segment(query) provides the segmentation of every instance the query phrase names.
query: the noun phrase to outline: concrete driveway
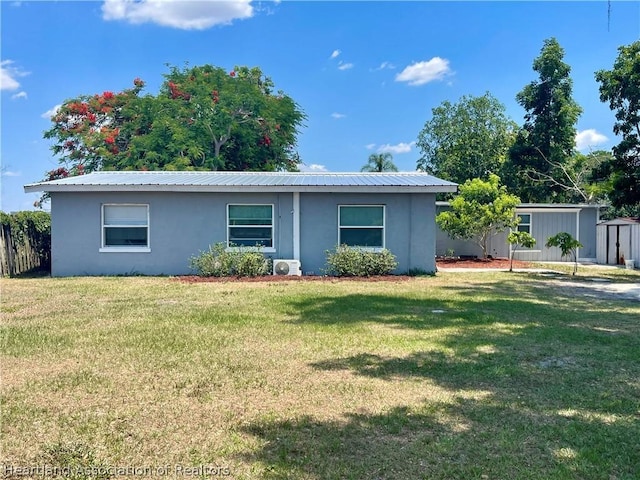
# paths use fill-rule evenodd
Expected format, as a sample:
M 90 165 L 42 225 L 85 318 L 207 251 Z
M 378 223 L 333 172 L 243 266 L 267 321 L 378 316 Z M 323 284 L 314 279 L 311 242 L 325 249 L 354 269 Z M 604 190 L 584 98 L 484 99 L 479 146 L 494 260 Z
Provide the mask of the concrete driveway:
M 549 279 L 549 283 L 562 290 L 571 291 L 573 294 L 588 297 L 601 298 L 622 299 L 640 302 L 640 283 L 617 283 L 595 278 L 593 279 L 586 279 L 583 281 L 577 281 L 565 279 Z

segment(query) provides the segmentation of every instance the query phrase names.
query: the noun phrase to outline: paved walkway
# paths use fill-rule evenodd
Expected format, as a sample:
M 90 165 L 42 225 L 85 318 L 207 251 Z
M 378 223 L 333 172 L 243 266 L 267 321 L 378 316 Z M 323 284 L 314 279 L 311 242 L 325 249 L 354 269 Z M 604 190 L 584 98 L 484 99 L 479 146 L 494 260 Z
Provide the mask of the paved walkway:
M 640 302 L 640 283 L 616 283 L 604 281 L 597 279 L 587 279 L 583 281 L 561 280 L 553 279 L 549 281 L 561 289 L 570 289 L 579 295 L 587 297 L 601 298 L 604 296 L 632 300 Z
M 541 274 L 547 276 L 542 280 L 546 283 L 567 291 L 571 291 L 575 294 L 587 297 L 600 298 L 606 297 L 614 299 L 623 299 L 636 301 L 640 302 L 640 282 L 619 283 L 608 280 L 595 277 L 580 277 L 582 280 L 574 280 L 565 273 L 554 271 L 551 264 L 549 269 L 532 268 L 530 269 L 518 269 L 514 268 L 513 272 L 532 273 Z M 450 267 L 452 268 L 443 268 L 439 268 L 439 272 L 488 272 L 505 271 L 505 269 Z M 621 267 L 602 265 L 587 264 L 591 268 L 604 269 L 615 269 Z M 597 276 L 597 271 L 592 273 Z

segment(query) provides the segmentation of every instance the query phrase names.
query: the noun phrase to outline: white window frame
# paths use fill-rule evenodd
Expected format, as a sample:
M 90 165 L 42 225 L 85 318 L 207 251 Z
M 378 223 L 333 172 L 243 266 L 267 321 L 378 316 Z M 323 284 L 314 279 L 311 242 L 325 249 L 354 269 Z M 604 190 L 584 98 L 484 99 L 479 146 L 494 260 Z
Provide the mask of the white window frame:
M 275 204 L 269 203 L 230 203 L 226 205 L 226 251 L 237 251 L 241 250 L 248 251 L 260 251 L 266 253 L 276 253 L 275 242 Z M 272 247 L 241 246 L 229 246 L 230 236 L 229 234 L 231 226 L 229 221 L 230 219 L 229 211 L 231 206 L 247 206 L 251 207 L 256 206 L 271 206 L 271 239 Z M 253 225 L 257 228 L 263 228 L 268 227 L 265 225 Z M 243 225 L 243 227 L 247 227 L 247 225 Z
M 530 211 L 525 211 L 521 212 L 517 212 L 516 217 L 522 218 L 521 215 L 529 215 L 529 222 L 524 223 L 520 222 L 516 226 L 514 231 L 521 231 L 519 228 L 520 225 L 526 225 L 529 227 L 529 231 L 526 233 L 532 234 L 533 217 L 533 213 Z M 542 250 L 533 248 L 531 249 L 523 248 L 521 247 L 514 251 L 519 255 L 522 254 L 536 253 L 540 253 Z M 513 251 L 513 245 L 509 243 L 509 249 L 510 255 Z
M 151 252 L 151 248 L 150 235 L 151 231 L 150 226 L 150 209 L 149 204 L 119 203 L 106 203 L 101 205 L 101 246 L 98 252 L 105 253 L 147 253 Z M 142 225 L 111 225 L 105 226 L 105 207 L 111 207 L 109 206 L 120 207 L 145 207 L 146 211 L 147 246 L 109 246 L 105 244 L 106 240 L 105 235 L 105 228 L 140 228 Z
M 522 215 L 528 215 L 529 217 L 529 221 L 525 223 L 525 222 L 520 221 L 516 227 L 516 231 L 523 231 L 518 228 L 522 225 L 523 226 L 528 226 L 528 232 L 531 236 L 532 232 L 533 214 L 530 212 L 517 212 L 516 216 L 522 219 Z
M 386 248 L 386 205 L 382 204 L 340 204 L 338 207 L 338 245 L 342 245 L 342 241 L 341 234 L 342 228 L 369 229 L 382 229 L 382 246 L 378 247 L 362 246 L 353 246 L 356 248 L 360 248 L 365 251 L 380 252 Z M 382 226 L 357 226 L 341 225 L 341 207 L 371 207 L 382 208 Z

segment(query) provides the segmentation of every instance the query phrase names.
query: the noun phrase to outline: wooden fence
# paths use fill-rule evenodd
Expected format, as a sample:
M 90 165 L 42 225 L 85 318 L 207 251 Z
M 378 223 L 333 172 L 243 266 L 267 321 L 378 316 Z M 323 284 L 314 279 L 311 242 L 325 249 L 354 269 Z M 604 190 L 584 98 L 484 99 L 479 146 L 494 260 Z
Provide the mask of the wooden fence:
M 0 224 L 0 276 L 15 276 L 32 271 L 45 270 L 50 269 L 49 260 L 41 257 L 35 249 L 31 246 L 33 242 L 26 235 L 23 243 L 17 241 L 11 230 L 11 226 L 6 224 Z

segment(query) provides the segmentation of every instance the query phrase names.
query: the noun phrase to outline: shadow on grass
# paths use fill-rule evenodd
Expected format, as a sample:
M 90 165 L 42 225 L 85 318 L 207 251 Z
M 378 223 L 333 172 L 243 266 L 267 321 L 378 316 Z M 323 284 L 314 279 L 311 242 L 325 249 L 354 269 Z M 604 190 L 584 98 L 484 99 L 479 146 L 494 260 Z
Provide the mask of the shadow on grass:
M 424 343 L 414 342 L 398 356 L 370 352 L 312 362 L 311 366 L 319 371 L 345 370 L 359 376 L 394 382 L 425 382 L 425 393 L 433 383 L 451 393 L 450 399 L 426 397 L 421 405 L 395 407 L 384 413 L 345 412 L 342 419 L 323 421 L 308 417 L 285 420 L 262 420 L 249 424 L 243 430 L 263 441 L 263 447 L 248 457 L 264 466 L 266 478 L 414 478 L 447 479 L 455 478 L 564 479 L 635 479 L 640 461 L 640 397 L 639 370 L 640 346 L 637 322 L 622 311 L 606 313 L 607 303 L 557 295 L 551 288 L 520 285 L 513 281 L 502 281 L 487 285 L 456 286 L 432 296 L 427 292 L 417 298 L 390 294 L 362 294 L 291 299 L 283 307 L 296 323 L 332 327 L 344 324 L 344 336 L 354 324 L 390 327 L 390 334 L 414 340 L 424 333 Z
M 29 279 L 44 278 L 52 276 L 51 275 L 50 267 L 43 268 L 38 267 L 31 269 L 15 275 L 14 275 L 9 278 L 16 279 Z
M 502 402 L 472 400 L 459 398 L 450 403 L 430 403 L 418 408 L 396 407 L 383 414 L 348 413 L 340 420 L 319 421 L 307 416 L 290 420 L 256 422 L 244 427 L 244 432 L 261 439 L 263 447 L 244 459 L 263 466 L 262 478 L 295 479 L 456 479 L 461 478 L 536 479 L 566 478 L 595 479 L 610 478 L 633 479 L 640 457 L 637 441 L 638 427 L 630 422 L 612 424 L 553 414 L 529 412 Z
M 472 337 L 482 331 L 488 336 L 523 335 L 535 329 L 540 340 L 555 339 L 559 334 L 565 336 L 565 341 L 607 343 L 614 341 L 611 332 L 624 333 L 627 326 L 637 333 L 638 326 L 623 309 L 626 305 L 637 306 L 632 302 L 624 301 L 613 303 L 608 299 L 598 299 L 574 295 L 540 281 L 521 282 L 515 279 L 480 285 L 476 284 L 451 286 L 445 290 L 440 287 L 433 293 L 427 290 L 409 297 L 401 291 L 396 294 L 371 293 L 312 295 L 290 298 L 283 297 L 278 308 L 294 323 L 351 328 L 355 325 L 381 325 L 393 328 L 425 331 L 447 329 L 458 329 L 456 333 L 450 333 L 451 337 L 462 336 L 473 342 Z M 459 342 L 451 342 L 454 349 Z
M 577 405 L 607 414 L 631 414 L 639 410 L 640 384 L 633 380 L 640 372 L 637 361 L 640 356 L 640 324 L 625 312 L 605 311 L 608 303 L 574 298 L 559 298 L 547 289 L 538 291 L 504 281 L 492 286 L 456 287 L 447 290 L 447 298 L 425 298 L 408 299 L 401 295 L 356 295 L 307 299 L 295 303 L 298 314 L 297 322 L 325 325 L 345 324 L 381 325 L 392 328 L 388 335 L 399 335 L 406 345 L 399 356 L 382 356 L 378 352 L 367 351 L 343 358 L 331 358 L 311 363 L 318 370 L 347 370 L 360 375 L 385 379 L 404 377 L 428 379 L 450 390 L 471 389 L 488 390 L 510 401 L 525 402 L 536 408 L 572 408 Z M 414 332 L 408 337 L 393 331 L 402 329 Z M 353 334 L 345 328 L 345 335 Z

